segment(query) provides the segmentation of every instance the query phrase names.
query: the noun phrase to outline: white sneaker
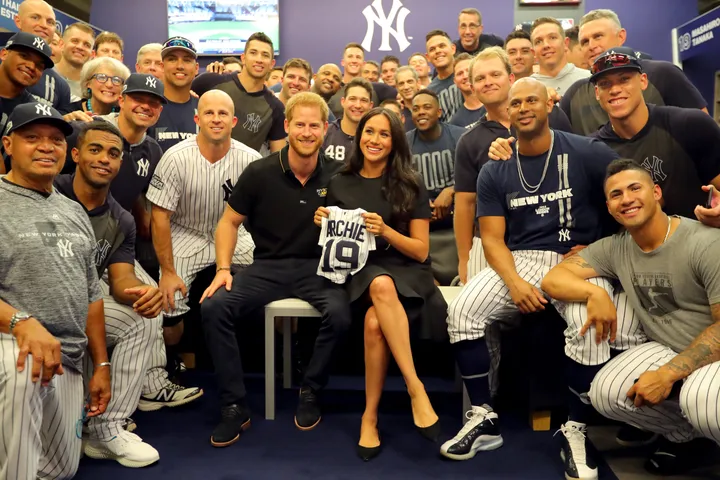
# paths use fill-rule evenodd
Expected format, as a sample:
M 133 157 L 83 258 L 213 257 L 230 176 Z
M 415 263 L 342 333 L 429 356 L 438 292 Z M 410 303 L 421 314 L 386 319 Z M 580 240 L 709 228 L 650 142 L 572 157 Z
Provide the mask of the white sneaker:
M 116 436 L 107 441 L 88 439 L 84 447 L 84 452 L 88 457 L 96 459 L 108 459 L 115 460 L 122 465 L 131 468 L 138 468 L 148 466 L 158 461 L 160 457 L 158 451 L 148 444 L 143 442 L 141 438 L 135 434 L 122 429 Z
M 473 458 L 478 451 L 488 451 L 500 448 L 503 444 L 503 439 L 500 433 L 498 415 L 487 405 L 475 406 L 465 414 L 468 420 L 455 437 L 445 442 L 441 447 L 440 451 L 441 455 L 454 460 L 467 460 Z
M 597 465 L 594 458 L 588 454 L 587 450 L 586 425 L 578 422 L 568 421 L 555 433 L 562 432 L 564 437 L 562 443 L 560 455 L 565 464 L 565 478 L 568 480 L 596 480 L 598 477 Z
M 138 405 L 138 409 L 142 411 L 155 411 L 165 407 L 174 407 L 186 404 L 196 400 L 201 397 L 204 393 L 202 389 L 195 387 L 185 387 L 170 382 L 167 386 L 156 392 L 141 396 Z

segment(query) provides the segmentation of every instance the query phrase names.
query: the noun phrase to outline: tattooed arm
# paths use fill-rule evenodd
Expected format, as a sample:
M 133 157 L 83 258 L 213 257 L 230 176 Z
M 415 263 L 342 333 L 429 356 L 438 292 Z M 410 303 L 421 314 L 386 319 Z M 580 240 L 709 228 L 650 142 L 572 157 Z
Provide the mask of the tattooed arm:
M 590 278 L 601 276 L 581 255 L 577 254 L 568 258 L 550 270 L 543 279 L 541 287 L 543 291 L 552 297 L 558 300 L 568 302 L 587 302 L 590 297 L 594 294 L 607 294 L 603 289 L 586 281 Z
M 711 306 L 711 311 L 714 323 L 708 327 L 682 352 L 676 356 L 669 362 L 657 371 L 666 376 L 673 382 L 684 379 L 697 369 L 716 361 L 720 361 L 720 304 L 715 304 Z

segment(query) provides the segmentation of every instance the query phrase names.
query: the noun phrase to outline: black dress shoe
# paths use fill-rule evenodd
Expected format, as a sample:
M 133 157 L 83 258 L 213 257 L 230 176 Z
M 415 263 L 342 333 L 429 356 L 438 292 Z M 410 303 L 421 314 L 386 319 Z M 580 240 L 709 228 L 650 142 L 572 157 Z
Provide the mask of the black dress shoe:
M 295 417 L 295 423 L 298 428 L 303 431 L 310 430 L 317 426 L 321 419 L 321 413 L 316 392 L 310 387 L 301 387 L 299 395 L 299 400 Z
M 211 437 L 210 442 L 214 447 L 226 447 L 233 444 L 239 439 L 242 432 L 250 427 L 250 412 L 245 408 L 237 404 L 233 404 L 221 408 L 221 412 L 222 420 L 215 428 Z
M 374 447 L 365 447 L 358 444 L 356 447 L 356 453 L 363 461 L 367 462 L 373 459 L 378 456 L 381 452 L 382 448 L 382 444 Z
M 420 427 L 415 425 L 420 435 L 427 439 L 433 442 L 438 442 L 441 434 L 441 428 L 439 418 L 435 423 L 427 427 Z

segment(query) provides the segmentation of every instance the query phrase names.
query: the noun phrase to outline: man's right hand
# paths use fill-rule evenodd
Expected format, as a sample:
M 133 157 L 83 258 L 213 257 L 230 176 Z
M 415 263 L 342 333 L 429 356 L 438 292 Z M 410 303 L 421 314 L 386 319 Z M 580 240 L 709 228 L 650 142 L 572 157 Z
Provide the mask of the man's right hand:
M 546 308 L 543 306 L 548 303 L 548 301 L 540 290 L 523 280 L 519 283 L 510 289 L 511 298 L 522 314 L 532 313 L 542 311 Z
M 617 310 L 612 299 L 605 290 L 598 289 L 596 293 L 591 294 L 587 303 L 587 320 L 580 331 L 580 335 L 584 336 L 593 324 L 596 329 L 596 343 L 599 344 L 608 339 L 613 342 L 616 338 L 617 320 Z
M 210 298 L 218 289 L 224 285 L 227 291 L 231 290 L 233 278 L 231 272 L 225 270 L 221 270 L 217 272 L 217 273 L 209 287 L 205 290 L 200 299 L 199 303 L 202 303 L 206 298 Z
M 500 160 L 505 161 L 511 159 L 514 153 L 511 145 L 515 142 L 515 137 L 509 137 L 508 139 L 500 138 L 495 139 L 489 148 L 488 155 L 491 160 Z
M 25 367 L 27 356 L 32 354 L 33 360 L 31 378 L 34 383 L 42 376 L 42 385 L 48 385 L 54 375 L 62 375 L 64 371 L 62 366 L 61 343 L 51 334 L 45 328 L 36 318 L 30 318 L 16 324 L 12 332 L 16 339 L 20 351 L 18 356 L 17 365 L 18 372 L 22 372 Z
M 163 311 L 168 312 L 175 309 L 175 301 L 174 296 L 176 291 L 180 290 L 184 298 L 187 297 L 187 287 L 179 276 L 175 274 L 166 273 L 161 275 L 160 281 L 158 286 L 163 295 Z
M 225 69 L 225 65 L 221 62 L 219 61 L 215 61 L 217 62 L 212 62 L 206 66 L 206 72 L 210 72 L 220 74 L 224 73 Z

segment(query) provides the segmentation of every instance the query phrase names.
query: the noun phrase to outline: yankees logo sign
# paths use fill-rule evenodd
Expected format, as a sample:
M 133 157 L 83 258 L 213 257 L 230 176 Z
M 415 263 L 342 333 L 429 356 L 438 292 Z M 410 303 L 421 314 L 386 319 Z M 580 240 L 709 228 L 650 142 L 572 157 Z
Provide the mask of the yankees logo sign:
M 362 12 L 367 21 L 367 29 L 364 39 L 361 44 L 366 51 L 370 52 L 376 24 L 381 30 L 381 42 L 378 51 L 391 51 L 390 42 L 391 34 L 395 39 L 401 52 L 405 51 L 410 45 L 410 40 L 413 37 L 407 37 L 405 33 L 405 22 L 410 10 L 404 6 L 400 0 L 393 0 L 389 13 L 385 16 L 382 0 L 374 0 L 371 5 L 364 8 Z M 396 22 L 393 28 L 393 22 Z

